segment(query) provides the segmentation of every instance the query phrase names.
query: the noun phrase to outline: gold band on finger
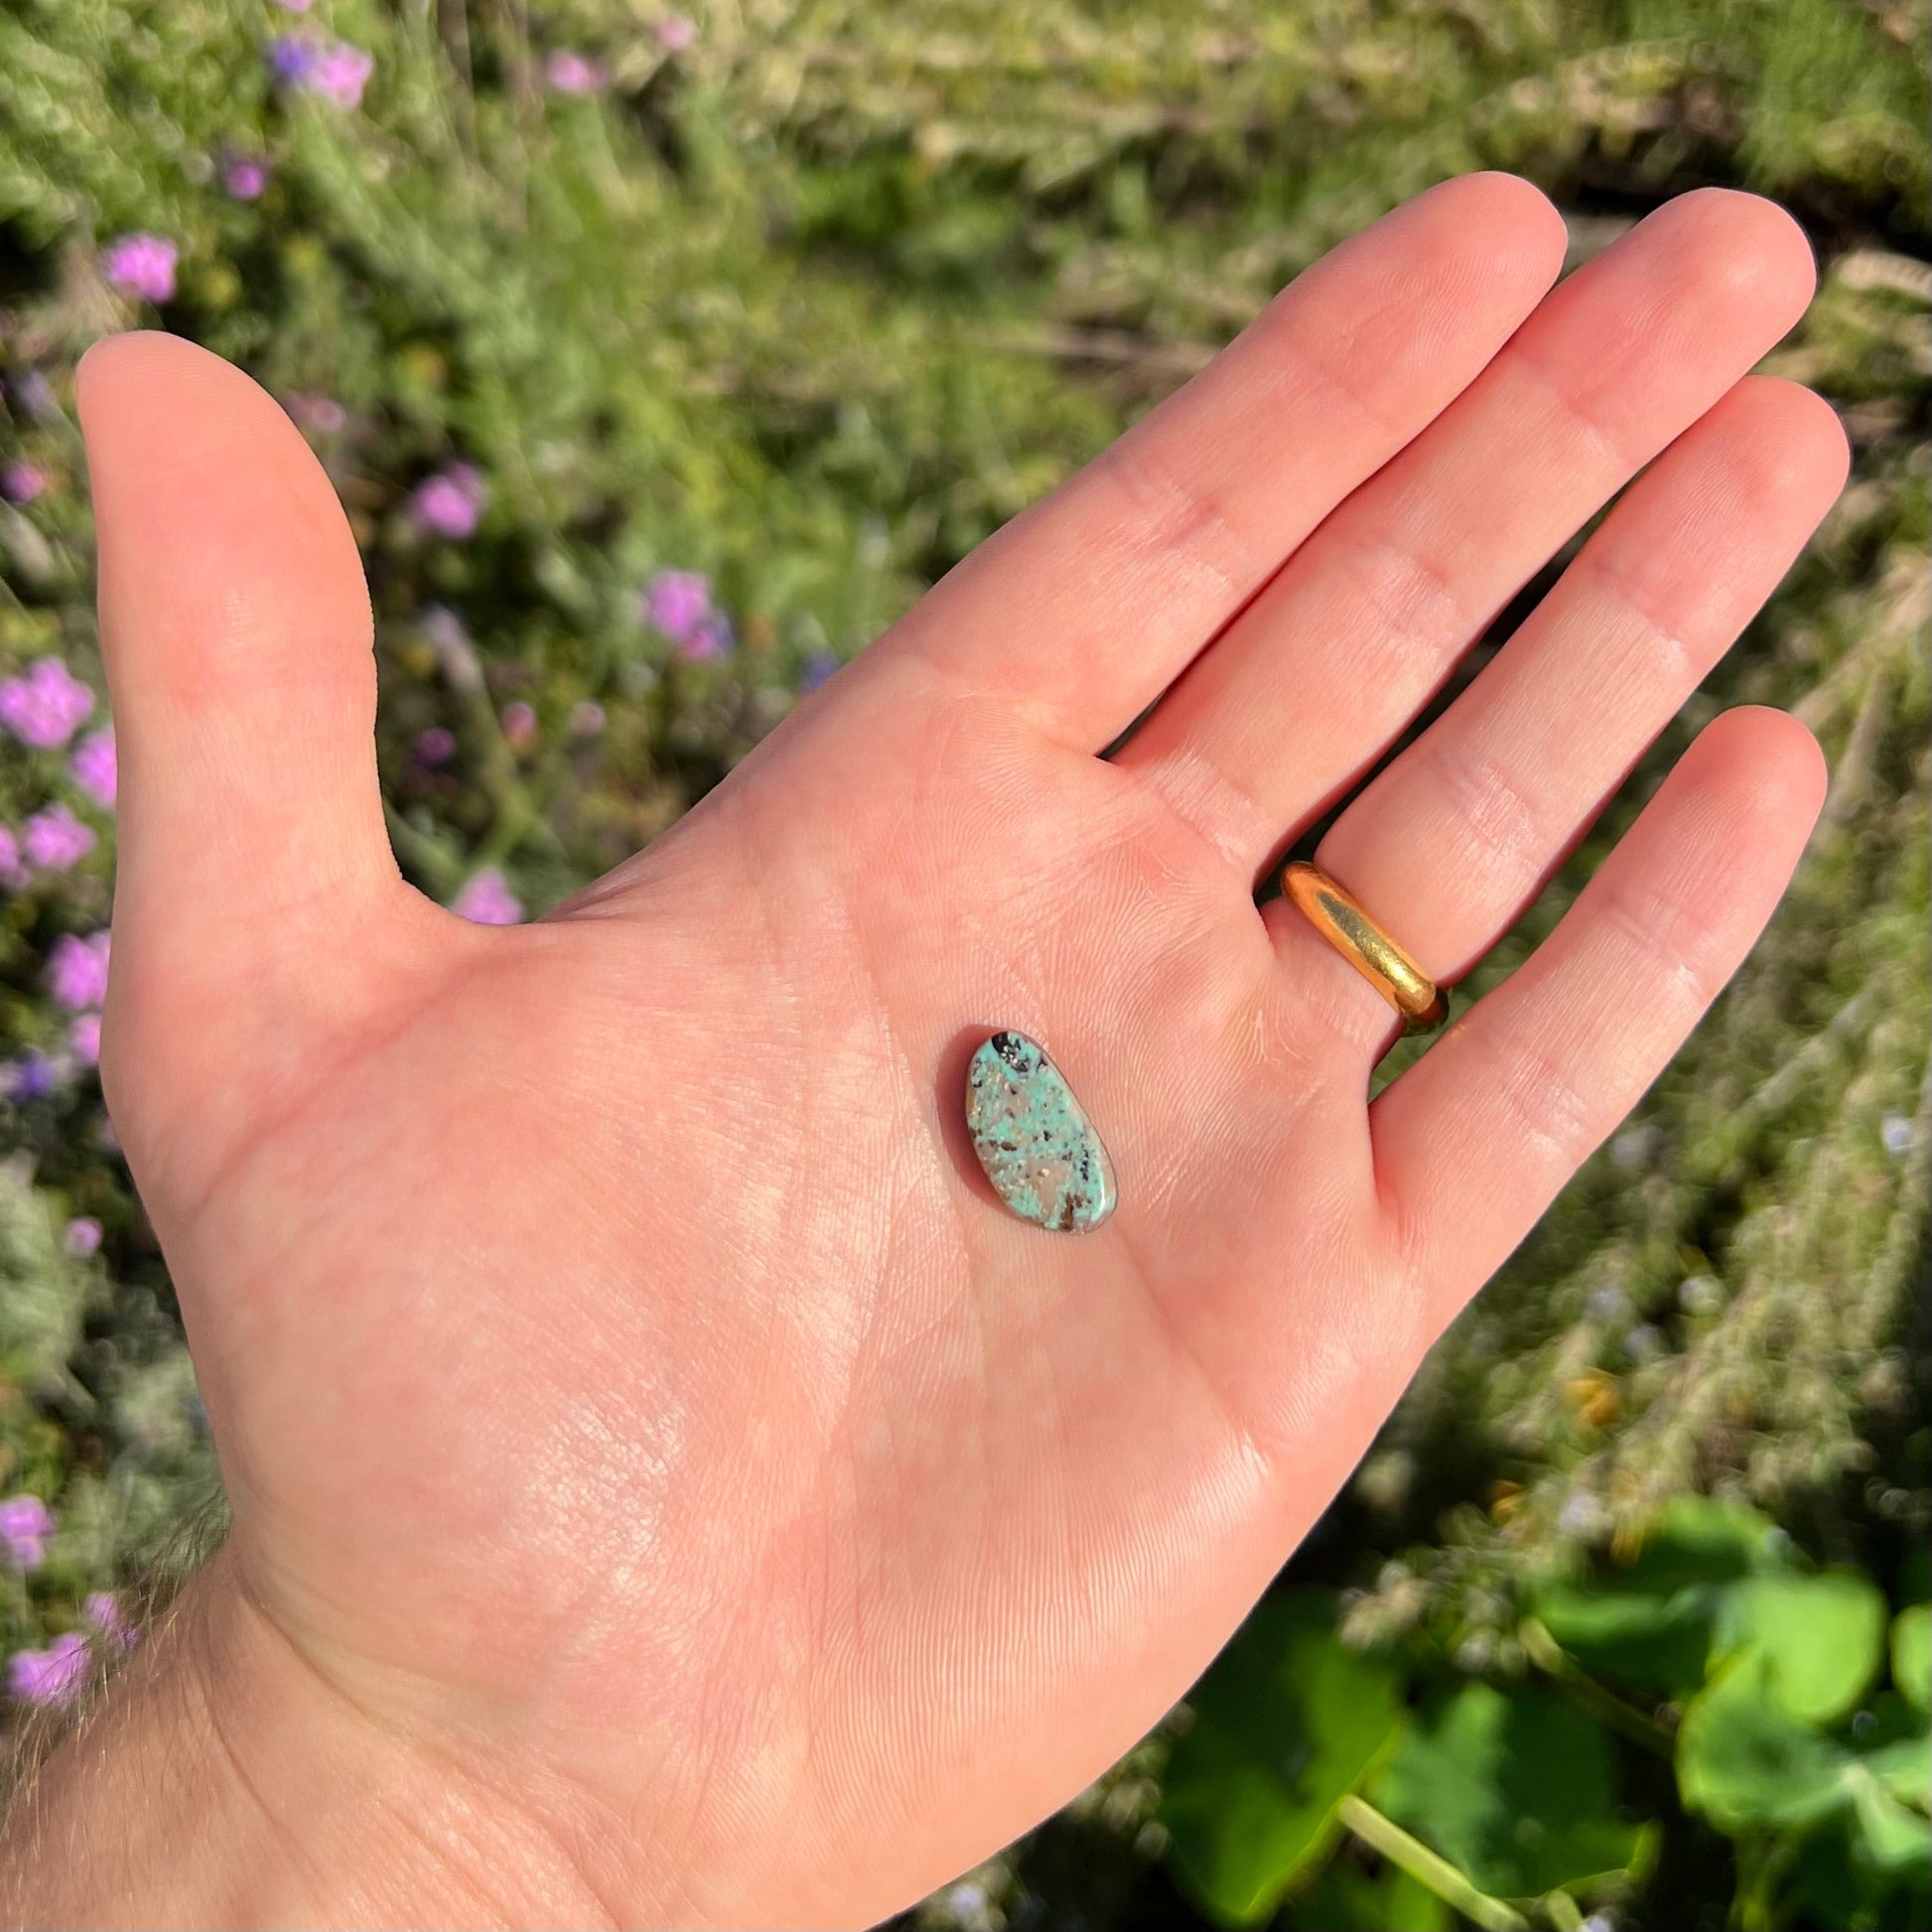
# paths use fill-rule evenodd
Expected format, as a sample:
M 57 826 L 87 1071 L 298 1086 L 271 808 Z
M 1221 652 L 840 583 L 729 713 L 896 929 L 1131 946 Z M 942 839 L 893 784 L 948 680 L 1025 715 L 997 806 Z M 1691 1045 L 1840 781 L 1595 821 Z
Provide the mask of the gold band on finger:
M 1441 1026 L 1449 1015 L 1449 998 L 1401 946 L 1388 935 L 1357 900 L 1318 868 L 1304 862 L 1292 862 L 1284 868 L 1281 882 L 1283 893 L 1330 944 L 1379 990 L 1401 1017 L 1405 1034 L 1422 1034 Z

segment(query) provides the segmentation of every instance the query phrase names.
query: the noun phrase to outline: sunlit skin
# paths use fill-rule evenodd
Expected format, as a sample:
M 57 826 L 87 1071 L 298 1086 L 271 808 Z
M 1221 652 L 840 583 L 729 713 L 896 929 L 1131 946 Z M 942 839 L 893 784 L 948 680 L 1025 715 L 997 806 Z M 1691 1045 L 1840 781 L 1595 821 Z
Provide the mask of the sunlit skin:
M 236 1521 L 224 1550 L 11 1822 L 0 1905 L 33 1922 L 867 1923 L 971 1865 L 1082 1788 L 1181 1697 L 1347 1476 L 1432 1342 L 1647 1087 L 1754 941 L 1801 852 L 1826 783 L 1818 747 L 1788 716 L 1737 710 L 1707 728 L 1544 948 L 1369 1106 L 1393 1013 L 1288 903 L 1254 904 L 1271 860 L 1372 766 L 1518 587 L 1641 470 L 1558 586 L 1449 713 L 1348 805 L 1317 857 L 1434 975 L 1453 980 L 1493 943 L 1777 582 L 1844 482 L 1845 439 L 1822 401 L 1748 371 L 1803 313 L 1814 273 L 1802 234 L 1770 204 L 1715 191 L 1674 202 L 1560 286 L 1564 224 L 1531 186 L 1493 174 L 1445 184 L 1304 274 L 1206 372 L 962 565 L 650 850 L 527 928 L 469 926 L 398 878 L 377 795 L 370 617 L 354 545 L 328 481 L 277 404 L 230 367 L 178 340 L 129 336 L 91 351 L 79 387 L 100 533 L 102 633 L 122 754 L 122 827 L 104 1070 L 113 1117 L 175 1276 Z M 966 1057 L 1000 1026 L 1042 1041 L 1107 1140 L 1119 1209 L 1084 1237 L 1024 1226 L 989 1193 L 960 1118 Z

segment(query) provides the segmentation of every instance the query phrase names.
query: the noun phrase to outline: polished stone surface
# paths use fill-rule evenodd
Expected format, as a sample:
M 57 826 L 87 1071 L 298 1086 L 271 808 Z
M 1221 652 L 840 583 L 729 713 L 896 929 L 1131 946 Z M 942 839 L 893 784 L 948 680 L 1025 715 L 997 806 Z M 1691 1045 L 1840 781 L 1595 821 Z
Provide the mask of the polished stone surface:
M 1037 1043 L 1021 1033 L 995 1033 L 974 1052 L 967 1076 L 966 1117 L 978 1158 L 999 1197 L 1019 1217 L 1053 1231 L 1084 1232 L 1099 1227 L 1116 1205 L 1115 1177 L 1103 1143 L 1061 1074 Z

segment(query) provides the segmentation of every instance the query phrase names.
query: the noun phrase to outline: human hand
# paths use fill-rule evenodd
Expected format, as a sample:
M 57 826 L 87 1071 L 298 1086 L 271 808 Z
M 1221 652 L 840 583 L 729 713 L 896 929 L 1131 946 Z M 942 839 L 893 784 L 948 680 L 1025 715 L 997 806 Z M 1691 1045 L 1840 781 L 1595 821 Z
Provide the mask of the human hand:
M 235 1517 L 228 1546 L 125 1696 L 162 1710 L 170 1671 L 194 1674 L 194 1708 L 258 1849 L 99 1897 L 16 1844 L 16 1895 L 82 1916 L 753 1923 L 870 1921 L 986 1855 L 1081 1787 L 1156 1722 L 1211 1657 L 1357 1460 L 1431 1342 L 1658 1072 L 1769 916 L 1821 801 L 1818 749 L 1791 719 L 1738 711 L 1711 726 L 1546 946 L 1369 1106 L 1390 1012 L 1289 906 L 1253 903 L 1268 863 L 1396 741 L 1487 621 L 1627 478 L 1669 446 L 1474 685 L 1345 810 L 1318 855 L 1439 977 L 1452 981 L 1495 939 L 1771 589 L 1844 480 L 1844 438 L 1816 397 L 1743 374 L 1803 312 L 1813 273 L 1803 237 L 1768 204 L 1715 192 L 1675 202 L 1554 292 L 1564 227 L 1525 183 L 1478 175 L 1424 195 L 1305 274 L 1207 372 L 958 569 L 661 841 L 534 926 L 483 930 L 436 908 L 396 877 L 375 782 L 369 615 L 353 545 L 325 477 L 273 402 L 213 357 L 164 337 L 124 338 L 89 355 L 81 392 L 100 530 L 103 637 L 121 749 L 123 826 L 104 1068 L 115 1122 L 174 1272 Z M 1119 1211 L 1090 1237 L 1050 1236 L 1006 1214 L 979 1176 L 960 1119 L 966 1053 L 1008 1025 L 1041 1040 L 1091 1114 L 1118 1171 Z M 42 1818 L 88 1805 L 89 1767 L 69 1757 L 42 1788 Z

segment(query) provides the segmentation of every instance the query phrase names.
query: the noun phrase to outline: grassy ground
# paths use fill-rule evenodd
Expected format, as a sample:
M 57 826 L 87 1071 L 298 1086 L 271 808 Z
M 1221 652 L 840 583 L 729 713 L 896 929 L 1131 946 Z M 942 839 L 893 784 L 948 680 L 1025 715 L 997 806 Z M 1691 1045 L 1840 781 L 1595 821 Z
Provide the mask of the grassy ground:
M 1521 1609 L 1541 1580 L 1634 1546 L 1669 1495 L 1697 1489 L 1754 1502 L 1817 1559 L 1865 1570 L 1902 1602 L 1907 1553 L 1929 1528 L 1926 1338 L 1909 1311 L 1926 1279 L 1928 393 L 1927 66 L 1920 21 L 1898 0 L 1322 0 L 1271 8 L 1251 0 L 724 5 L 689 24 L 632 0 L 401 4 L 325 0 L 300 18 L 253 0 L 9 0 L 0 30 L 0 461 L 32 465 L 44 486 L 0 515 L 0 674 L 52 654 L 97 685 L 87 521 L 69 372 L 88 340 L 158 313 L 108 284 L 101 249 L 131 230 L 177 243 L 176 289 L 157 319 L 237 359 L 292 402 L 351 509 L 378 610 L 382 765 L 404 868 L 440 897 L 492 868 L 533 911 L 654 835 L 781 717 L 799 683 L 865 644 L 954 559 L 1100 447 L 1329 244 L 1431 180 L 1475 165 L 1518 168 L 1557 196 L 1582 260 L 1663 196 L 1707 181 L 1751 185 L 1786 199 L 1819 246 L 1821 300 L 1772 366 L 1819 386 L 1846 414 L 1855 481 L 1811 554 L 1484 977 L 1518 961 L 1699 722 L 1741 698 L 1795 705 L 1835 759 L 1832 804 L 1790 900 L 1735 988 L 1639 1112 L 1443 1346 L 1293 1576 L 1338 1587 L 1350 1643 L 1427 1645 L 1449 1670 L 1508 1678 L 1524 1669 Z M 4 1613 L 12 1651 L 73 1627 L 87 1590 L 134 1586 L 211 1480 L 163 1269 L 45 973 L 57 939 L 106 924 L 113 825 L 55 750 L 0 746 L 0 820 L 66 801 L 97 835 L 94 852 L 0 898 L 0 1486 L 50 1503 L 61 1527 Z M 1156 1924 L 1187 1911 L 1165 1872 L 1158 1740 L 1070 1815 L 924 1915 L 969 1924 Z M 1736 1848 L 1671 1813 L 1662 1872 L 1615 1895 L 1629 1923 L 1719 1925 L 1742 1879 Z M 706 572 L 734 625 L 730 652 L 691 658 L 637 614 L 639 591 L 664 568 Z M 290 32 L 366 48 L 375 64 L 358 105 L 274 86 L 262 46 Z M 488 499 L 468 538 L 426 533 L 412 492 L 455 462 L 480 471 Z M 544 62 L 564 49 L 603 65 L 578 95 Z M 236 161 L 269 169 L 258 199 L 229 192 Z

